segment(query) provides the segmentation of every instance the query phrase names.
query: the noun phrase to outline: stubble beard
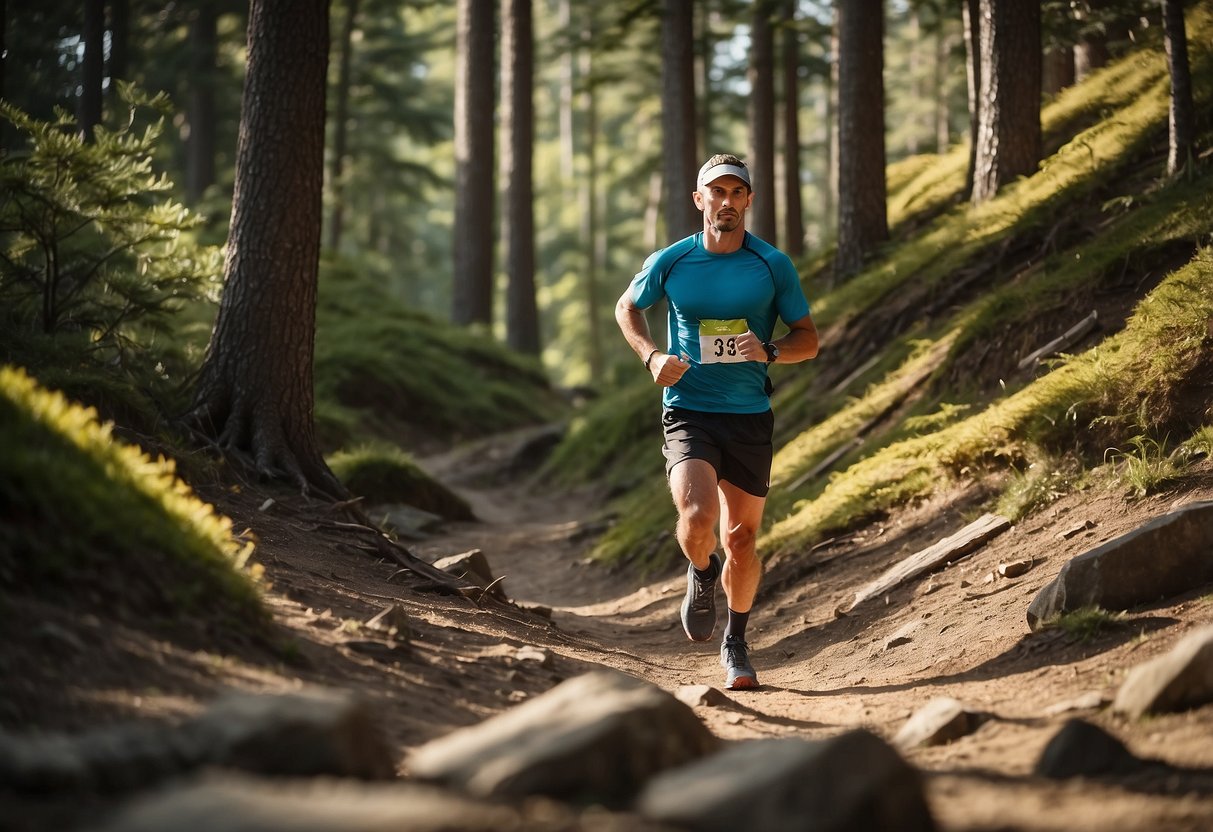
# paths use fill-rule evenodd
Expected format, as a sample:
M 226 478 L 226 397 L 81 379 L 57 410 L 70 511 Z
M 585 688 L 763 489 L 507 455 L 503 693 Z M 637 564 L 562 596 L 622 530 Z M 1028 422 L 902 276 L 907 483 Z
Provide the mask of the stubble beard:
M 742 218 L 740 214 L 722 219 L 719 214 L 713 219 L 712 226 L 716 231 L 726 233 L 736 230 L 742 222 Z

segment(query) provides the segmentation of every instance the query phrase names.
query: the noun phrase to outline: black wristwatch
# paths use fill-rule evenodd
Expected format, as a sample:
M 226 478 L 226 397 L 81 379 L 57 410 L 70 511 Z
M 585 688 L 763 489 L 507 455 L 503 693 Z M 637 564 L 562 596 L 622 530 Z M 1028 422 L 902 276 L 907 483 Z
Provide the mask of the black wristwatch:
M 763 345 L 768 357 L 767 363 L 769 364 L 773 363 L 778 359 L 780 352 L 778 346 L 771 342 L 764 342 Z

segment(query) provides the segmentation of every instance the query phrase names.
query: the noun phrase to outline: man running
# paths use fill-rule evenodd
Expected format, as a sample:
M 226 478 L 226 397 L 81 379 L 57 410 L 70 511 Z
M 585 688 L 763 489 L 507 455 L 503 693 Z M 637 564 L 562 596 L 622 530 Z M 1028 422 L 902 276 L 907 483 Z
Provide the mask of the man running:
M 788 256 L 745 230 L 745 214 L 754 199 L 748 170 L 739 157 L 718 153 L 701 166 L 692 199 L 703 215 L 703 230 L 650 255 L 616 305 L 616 319 L 623 334 L 657 384 L 664 387 L 662 418 L 667 477 L 678 515 L 676 538 L 689 563 L 681 620 L 687 636 L 695 642 L 712 639 L 716 625 L 715 588 L 718 577 L 724 587 L 729 612 L 721 646 L 721 662 L 726 671 L 726 689 L 757 688 L 758 678 L 747 653 L 746 626 L 762 572 L 755 545 L 768 491 L 772 454 L 773 416 L 769 401 L 768 368 L 771 363 L 797 363 L 817 356 L 818 336 L 794 265 Z M 644 311 L 664 297 L 668 302 L 668 347 L 664 352 L 651 337 Z M 790 328 L 786 336 L 772 341 L 777 316 Z M 717 526 L 726 559 L 717 554 Z

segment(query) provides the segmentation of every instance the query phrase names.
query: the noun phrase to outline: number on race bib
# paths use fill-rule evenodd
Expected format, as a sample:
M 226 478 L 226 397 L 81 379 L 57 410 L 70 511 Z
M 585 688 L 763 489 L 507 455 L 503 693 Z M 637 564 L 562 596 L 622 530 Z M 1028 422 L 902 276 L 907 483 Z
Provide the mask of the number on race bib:
M 737 337 L 748 331 L 748 324 L 744 319 L 722 320 L 705 319 L 700 321 L 699 332 L 701 363 L 707 364 L 718 363 L 740 363 L 746 360 L 740 353 L 737 346 Z

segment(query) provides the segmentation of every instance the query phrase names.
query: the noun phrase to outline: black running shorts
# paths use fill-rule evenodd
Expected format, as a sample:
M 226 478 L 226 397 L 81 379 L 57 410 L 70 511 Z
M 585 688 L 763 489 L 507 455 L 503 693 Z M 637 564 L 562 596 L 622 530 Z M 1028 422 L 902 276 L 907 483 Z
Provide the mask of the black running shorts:
M 754 496 L 765 497 L 768 493 L 773 450 L 773 414 L 770 410 L 755 414 L 715 413 L 672 407 L 663 409 L 662 420 L 664 438 L 663 447 L 667 477 L 675 465 L 686 459 L 700 459 L 712 464 L 719 480 L 724 480 Z

